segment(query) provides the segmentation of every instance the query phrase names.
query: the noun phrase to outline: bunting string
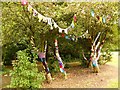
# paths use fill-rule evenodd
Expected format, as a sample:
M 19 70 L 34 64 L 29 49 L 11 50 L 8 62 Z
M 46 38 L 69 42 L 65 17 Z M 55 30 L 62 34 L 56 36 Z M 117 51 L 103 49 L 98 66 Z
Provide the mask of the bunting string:
M 76 14 L 74 15 L 72 23 L 70 24 L 70 26 L 68 26 L 69 27 L 64 29 L 58 26 L 57 23 L 53 19 L 49 17 L 46 17 L 39 13 L 37 10 L 34 9 L 30 4 L 28 4 L 28 10 L 30 13 L 33 13 L 34 18 L 36 16 L 38 17 L 39 22 L 43 21 L 43 22 L 47 23 L 50 26 L 50 28 L 52 30 L 54 26 L 54 28 L 58 28 L 59 29 L 59 33 L 61 33 L 64 32 L 65 34 L 68 34 L 68 31 L 72 28 L 74 28 L 75 25 L 74 23 L 76 23 L 77 20 L 77 18 L 76 18 Z M 26 5 L 27 3 L 26 4 L 25 3 L 23 4 L 23 2 L 22 2 L 23 5 Z M 24 1 L 24 0 L 23 0 Z

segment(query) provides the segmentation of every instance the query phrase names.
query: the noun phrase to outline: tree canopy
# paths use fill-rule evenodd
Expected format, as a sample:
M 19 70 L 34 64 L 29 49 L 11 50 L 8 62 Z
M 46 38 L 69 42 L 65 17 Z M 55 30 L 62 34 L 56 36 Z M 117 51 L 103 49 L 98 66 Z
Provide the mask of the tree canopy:
M 71 24 L 73 20 L 73 17 L 76 13 L 77 22 L 73 24 L 75 24 L 74 28 L 71 29 L 68 33 L 68 35 L 74 35 L 78 38 L 83 35 L 87 30 L 88 32 L 89 33 L 84 36 L 86 37 L 88 41 L 82 41 L 78 39 L 79 44 L 82 48 L 80 49 L 85 49 L 90 50 L 87 48 L 91 47 L 92 44 L 95 39 L 95 38 L 99 32 L 101 32 L 101 36 L 99 40 L 100 42 L 106 35 L 106 41 L 104 47 L 105 48 L 109 47 L 112 50 L 117 49 L 118 35 L 118 21 L 117 23 L 118 17 L 118 3 L 116 2 L 94 2 L 96 3 L 88 2 L 48 2 L 34 2 L 30 4 L 32 5 L 32 7 L 38 11 L 41 14 L 47 17 L 51 17 L 61 28 L 67 28 Z M 7 52 L 6 51 L 10 45 L 18 46 L 19 44 L 23 44 L 24 46 L 31 47 L 32 47 L 33 42 L 36 48 L 40 49 L 44 47 L 44 44 L 43 44 L 45 40 L 48 40 L 50 44 L 53 42 L 54 37 L 56 37 L 58 32 L 57 29 L 53 29 L 52 32 L 54 32 L 55 33 L 51 35 L 51 33 L 50 26 L 47 24 L 43 22 L 39 22 L 38 17 L 34 17 L 32 13 L 28 11 L 28 6 L 22 6 L 20 2 L 2 2 L 2 42 L 3 52 Z M 103 18 L 107 20 L 102 21 Z M 62 44 L 61 42 L 58 43 L 62 45 Z M 63 46 L 67 45 L 65 43 Z M 92 14 L 91 16 L 91 12 L 93 12 Z M 74 50 L 74 46 L 72 46 L 73 48 Z M 63 47 L 61 48 L 60 46 L 61 50 Z

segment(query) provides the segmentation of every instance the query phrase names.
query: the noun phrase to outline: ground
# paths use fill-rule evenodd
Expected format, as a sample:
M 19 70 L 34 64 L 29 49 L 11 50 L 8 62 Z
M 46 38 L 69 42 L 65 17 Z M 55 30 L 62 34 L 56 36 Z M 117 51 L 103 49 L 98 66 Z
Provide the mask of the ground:
M 53 76 L 54 80 L 49 84 L 45 82 L 42 84 L 43 88 L 118 88 L 118 53 L 113 53 L 113 55 L 112 62 L 106 63 L 108 64 L 102 65 L 100 67 L 100 72 L 98 74 L 94 73 L 91 72 L 91 69 L 87 68 L 82 68 L 81 66 L 77 65 L 77 64 L 67 69 L 66 70 L 68 77 L 69 78 L 65 80 L 62 75 L 61 73 L 56 74 Z M 2 79 L 2 84 L 4 88 L 7 84 L 9 84 L 10 81 L 10 77 L 8 76 L 3 76 Z

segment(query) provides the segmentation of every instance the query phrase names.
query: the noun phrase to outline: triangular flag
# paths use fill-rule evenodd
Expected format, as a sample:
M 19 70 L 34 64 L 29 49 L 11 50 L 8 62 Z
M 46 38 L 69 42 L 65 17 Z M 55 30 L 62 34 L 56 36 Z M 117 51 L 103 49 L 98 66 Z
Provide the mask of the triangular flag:
M 47 17 L 43 17 L 43 22 L 47 22 L 48 20 L 48 18 Z
M 102 17 L 100 17 L 100 22 L 102 22 Z
M 64 29 L 64 33 L 68 34 L 68 29 Z
M 103 23 L 107 22 L 106 21 L 106 18 L 104 16 L 102 19 Z
M 74 27 L 74 21 L 72 21 L 71 26 L 73 29 Z
M 38 14 L 39 22 L 41 22 L 41 21 L 43 18 L 44 17 L 40 14 Z
M 32 12 L 32 6 L 30 5 L 28 5 L 28 10 L 31 14 Z
M 38 13 L 34 8 L 33 15 L 34 16 L 36 16 Z
M 62 33 L 62 30 L 64 29 L 59 28 L 59 33 Z
M 52 30 L 53 28 L 52 24 L 50 29 Z
M 91 16 L 94 17 L 94 11 L 95 10 L 91 9 Z
M 58 26 L 54 21 L 54 27 L 57 28 Z
M 51 22 L 52 19 L 51 18 L 47 18 L 48 24 L 51 25 L 52 25 L 52 20 Z

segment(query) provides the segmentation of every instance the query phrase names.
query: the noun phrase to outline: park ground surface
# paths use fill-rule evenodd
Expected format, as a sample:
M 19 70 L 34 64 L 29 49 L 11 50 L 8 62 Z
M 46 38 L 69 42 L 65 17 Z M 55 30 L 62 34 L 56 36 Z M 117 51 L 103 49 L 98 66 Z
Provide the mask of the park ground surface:
M 68 78 L 69 79 L 64 79 L 63 75 L 60 73 L 55 73 L 53 77 L 55 79 L 49 84 L 45 82 L 42 85 L 43 88 L 118 88 L 118 52 L 114 52 L 112 56 L 113 56 L 112 61 L 107 63 L 107 64 L 104 65 L 100 65 L 100 72 L 98 74 L 94 73 L 91 72 L 91 69 L 87 68 L 84 68 L 79 65 L 76 63 L 72 63 L 70 68 L 66 69 L 67 74 Z M 2 76 L 2 80 L 1 84 L 2 84 L 1 88 L 5 88 L 8 84 L 9 86 L 10 80 L 10 76 L 6 75 L 4 75 Z

